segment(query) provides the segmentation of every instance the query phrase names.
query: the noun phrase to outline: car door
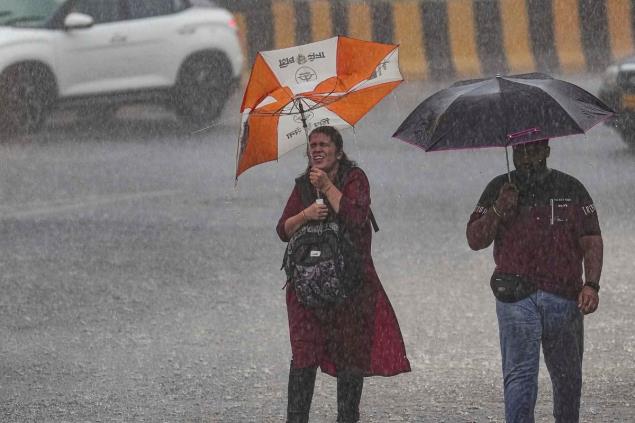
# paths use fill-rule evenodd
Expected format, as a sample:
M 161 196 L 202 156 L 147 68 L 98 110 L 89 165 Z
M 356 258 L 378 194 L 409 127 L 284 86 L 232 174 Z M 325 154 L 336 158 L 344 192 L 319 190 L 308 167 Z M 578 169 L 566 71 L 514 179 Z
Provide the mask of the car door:
M 158 88 L 172 85 L 176 68 L 180 62 L 178 39 L 179 12 L 187 6 L 180 0 L 124 0 L 123 4 L 127 19 L 126 23 L 127 27 L 126 32 L 128 37 L 127 48 L 127 60 L 130 67 L 130 72 L 136 80 L 136 84 L 141 88 Z
M 73 29 L 58 31 L 56 43 L 56 59 L 58 71 L 58 80 L 61 97 L 88 95 L 118 91 L 126 88 L 126 81 L 128 77 L 128 64 L 126 60 L 125 50 L 127 39 L 126 28 L 121 0 L 75 0 L 68 9 L 66 14 L 76 12 L 91 16 L 95 22 L 90 28 Z

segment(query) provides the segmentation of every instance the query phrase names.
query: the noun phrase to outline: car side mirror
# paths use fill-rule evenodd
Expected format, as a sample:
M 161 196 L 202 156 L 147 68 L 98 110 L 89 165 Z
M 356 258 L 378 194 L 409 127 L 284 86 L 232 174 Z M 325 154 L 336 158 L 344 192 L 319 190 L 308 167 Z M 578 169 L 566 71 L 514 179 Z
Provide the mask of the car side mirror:
M 94 24 L 94 19 L 90 16 L 86 14 L 73 12 L 67 15 L 64 21 L 64 27 L 66 30 L 81 29 L 92 27 Z

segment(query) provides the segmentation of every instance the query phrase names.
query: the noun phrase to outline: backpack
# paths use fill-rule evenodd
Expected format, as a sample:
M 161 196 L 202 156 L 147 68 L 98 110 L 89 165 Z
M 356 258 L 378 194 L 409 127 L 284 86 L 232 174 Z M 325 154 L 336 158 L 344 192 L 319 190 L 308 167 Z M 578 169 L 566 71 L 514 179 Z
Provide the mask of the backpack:
M 349 230 L 337 220 L 320 222 L 309 222 L 300 227 L 292 236 L 287 245 L 282 267 L 285 271 L 288 281 L 293 285 L 298 299 L 304 306 L 312 308 L 325 307 L 332 307 L 342 303 L 356 294 L 363 282 L 362 255 L 352 241 Z M 302 177 L 295 180 L 300 190 L 303 203 L 307 206 L 313 201 L 310 185 Z M 371 212 L 371 221 L 376 232 L 378 229 Z
M 350 241 L 350 237 L 344 233 L 343 228 L 335 221 L 308 223 L 297 230 L 291 238 L 287 246 L 283 266 L 288 279 L 294 288 L 299 301 L 306 307 L 325 307 L 337 305 L 353 295 L 361 285 L 362 279 L 361 256 Z

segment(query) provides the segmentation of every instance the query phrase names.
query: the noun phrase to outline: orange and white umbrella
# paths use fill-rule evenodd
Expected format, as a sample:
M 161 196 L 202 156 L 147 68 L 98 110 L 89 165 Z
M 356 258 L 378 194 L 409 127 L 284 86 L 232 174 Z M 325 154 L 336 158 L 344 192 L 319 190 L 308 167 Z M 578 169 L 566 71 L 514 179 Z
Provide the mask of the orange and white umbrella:
M 355 125 L 371 108 L 403 81 L 398 64 L 398 45 L 366 41 L 340 36 L 321 41 L 283 49 L 259 52 L 256 57 L 241 107 L 242 118 L 237 157 L 236 178 L 247 169 L 258 164 L 275 160 L 292 149 L 306 144 L 309 131 L 320 126 L 346 127 Z

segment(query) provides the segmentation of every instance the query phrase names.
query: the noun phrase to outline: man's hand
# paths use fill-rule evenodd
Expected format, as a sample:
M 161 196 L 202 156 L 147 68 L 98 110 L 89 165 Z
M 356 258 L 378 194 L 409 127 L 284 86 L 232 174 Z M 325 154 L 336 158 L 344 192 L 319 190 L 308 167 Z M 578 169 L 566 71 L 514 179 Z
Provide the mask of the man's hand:
M 311 184 L 321 192 L 324 193 L 333 185 L 332 182 L 328 176 L 327 173 L 315 167 L 312 167 L 309 174 L 309 179 Z
M 516 209 L 518 201 L 518 191 L 517 187 L 513 184 L 506 182 L 500 189 L 498 197 L 495 202 L 494 205 L 497 211 L 501 213 L 503 217 L 507 217 L 512 215 Z
M 588 286 L 584 286 L 578 297 L 578 307 L 583 314 L 588 314 L 592 313 L 596 311 L 599 304 L 599 296 L 596 290 Z

